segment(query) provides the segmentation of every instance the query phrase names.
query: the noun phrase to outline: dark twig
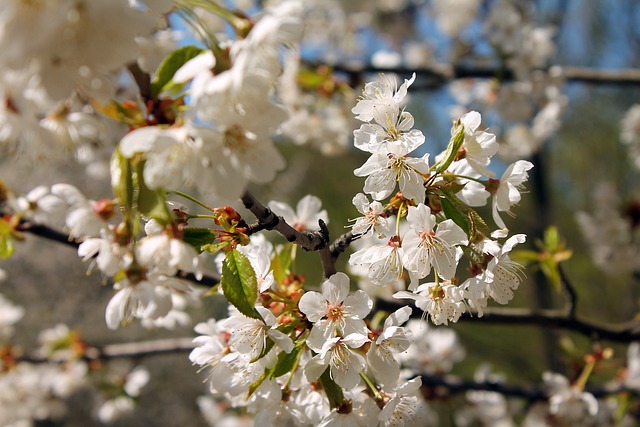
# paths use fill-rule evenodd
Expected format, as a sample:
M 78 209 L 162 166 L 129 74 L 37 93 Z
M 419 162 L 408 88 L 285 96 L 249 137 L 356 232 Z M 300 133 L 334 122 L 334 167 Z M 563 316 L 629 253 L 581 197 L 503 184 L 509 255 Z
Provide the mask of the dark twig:
M 321 261 L 323 267 L 324 277 L 328 278 L 337 272 L 335 263 L 337 259 L 333 257 L 330 249 L 330 245 L 325 244 L 320 250 L 319 253 Z M 329 231 L 325 222 L 321 218 L 318 223 L 325 242 L 330 242 Z
M 640 321 L 634 320 L 616 324 L 605 324 L 585 319 L 581 317 L 568 317 L 566 310 L 542 310 L 534 311 L 529 309 L 513 308 L 494 308 L 490 307 L 483 309 L 483 316 L 479 317 L 476 311 L 466 312 L 459 321 L 471 321 L 475 323 L 521 325 L 531 325 L 554 330 L 561 329 L 579 333 L 594 339 L 600 339 L 628 343 L 640 339 Z M 376 301 L 376 308 L 391 312 L 407 304 L 380 299 Z M 416 309 L 412 312 L 412 317 L 417 318 L 422 316 L 422 310 Z
M 140 92 L 141 97 L 146 101 L 152 100 L 153 98 L 151 82 L 151 78 L 149 74 L 143 71 L 136 62 L 133 62 L 127 66 L 127 67 L 133 78 Z
M 290 225 L 281 217 L 276 214 L 257 200 L 252 194 L 247 191 L 242 195 L 241 199 L 245 207 L 252 212 L 260 224 L 264 225 L 265 229 L 277 231 L 288 241 L 296 244 L 309 251 L 318 251 L 328 244 L 328 242 L 322 231 L 318 232 L 302 232 L 297 230 Z
M 87 361 L 96 360 L 105 360 L 121 358 L 139 358 L 167 354 L 178 354 L 190 351 L 194 348 L 193 337 L 186 337 L 182 338 L 171 338 L 125 343 L 109 344 L 102 346 L 90 346 L 85 349 L 82 359 Z M 55 358 L 50 359 L 37 354 L 16 357 L 17 360 L 33 363 L 59 362 L 65 360 L 59 360 Z
M 423 387 L 429 389 L 434 397 L 446 397 L 450 395 L 462 393 L 469 391 L 481 391 L 496 392 L 506 396 L 522 398 L 531 402 L 543 400 L 547 399 L 548 393 L 544 386 L 538 385 L 522 385 L 510 384 L 502 382 L 482 381 L 475 381 L 469 380 L 453 375 L 425 375 L 421 375 Z M 628 391 L 625 387 L 616 384 L 600 387 L 588 387 L 584 390 L 594 395 L 594 397 L 599 398 Z
M 558 269 L 560 276 L 561 281 L 567 294 L 569 299 L 568 304 L 568 317 L 574 319 L 576 316 L 577 305 L 578 297 L 575 288 L 569 279 L 564 270 L 559 264 Z
M 534 311 L 526 309 L 486 308 L 483 317 L 477 317 L 477 313 L 465 314 L 460 321 L 472 320 L 478 323 L 507 324 L 514 325 L 531 325 L 573 331 L 594 338 L 620 342 L 628 342 L 640 340 L 640 322 L 634 321 L 616 324 L 601 324 L 576 316 L 568 316 L 566 310 L 546 310 Z M 77 242 L 70 241 L 68 235 L 41 225 L 36 226 L 32 225 L 26 226 L 21 225 L 21 230 L 32 234 L 77 248 Z M 332 257 L 340 253 L 358 236 L 351 233 L 347 233 L 334 241 L 329 247 L 329 252 Z M 219 283 L 219 277 L 206 275 L 199 280 L 192 274 L 182 276 L 187 280 L 200 285 L 212 286 Z M 404 305 L 398 302 L 391 302 L 380 299 L 376 302 L 377 308 L 392 312 Z M 320 240 L 323 238 L 312 233 L 310 237 L 291 228 L 298 234 L 312 242 L 314 238 Z M 414 310 L 413 315 L 419 318 L 422 314 L 421 310 Z M 270 215 L 276 216 L 269 210 Z
M 443 375 L 423 374 L 421 376 L 423 389 L 433 398 L 444 398 L 469 391 L 483 391 L 496 392 L 511 397 L 523 398 L 529 401 L 536 401 L 545 400 L 549 394 L 542 385 L 520 384 L 512 384 L 501 382 L 468 380 L 454 375 Z M 87 361 L 98 360 L 108 360 L 122 358 L 132 358 L 137 359 L 148 357 L 172 354 L 182 354 L 192 351 L 195 346 L 193 342 L 193 337 L 183 337 L 124 343 L 109 344 L 102 346 L 90 346 L 86 349 L 82 359 Z M 598 398 L 630 391 L 619 384 L 597 387 L 587 387 L 586 391 Z M 64 362 L 64 360 L 48 359 L 39 355 L 18 356 L 17 360 L 31 363 Z
M 502 80 L 510 81 L 516 78 L 513 70 L 494 65 L 470 64 L 435 64 L 431 66 L 418 68 L 396 67 L 378 67 L 371 65 L 352 67 L 341 64 L 330 65 L 336 72 L 347 74 L 352 81 L 363 81 L 363 74 L 388 73 L 393 73 L 405 76 L 410 76 L 415 72 L 419 82 L 423 82 L 416 89 L 429 89 L 441 86 L 453 80 L 465 78 L 495 78 L 499 75 Z M 609 70 L 582 67 L 554 66 L 547 68 L 539 69 L 539 71 L 549 71 L 553 70 L 553 74 L 563 78 L 567 81 L 604 85 L 640 85 L 640 69 L 631 69 Z M 307 66 L 316 67 L 324 64 L 308 62 Z
M 71 246 L 77 249 L 81 243 L 75 241 L 67 234 L 44 225 L 31 223 L 29 220 L 21 220 L 17 228 L 18 231 L 25 232 L 36 235 L 40 237 L 70 246 Z

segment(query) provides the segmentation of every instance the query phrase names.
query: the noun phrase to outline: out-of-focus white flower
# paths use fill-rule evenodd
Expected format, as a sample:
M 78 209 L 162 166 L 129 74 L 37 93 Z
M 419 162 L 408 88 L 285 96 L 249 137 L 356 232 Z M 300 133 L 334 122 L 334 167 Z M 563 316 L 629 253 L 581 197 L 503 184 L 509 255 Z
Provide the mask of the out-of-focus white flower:
M 635 167 L 640 169 L 640 104 L 635 104 L 629 108 L 624 117 L 621 121 L 620 126 L 621 126 L 620 137 L 623 143 L 628 146 Z
M 434 328 L 430 326 L 422 321 L 412 319 L 406 324 L 406 329 L 412 332 L 412 344 L 407 351 L 403 353 L 399 353 L 399 359 L 403 365 L 417 371 L 435 374 L 440 374 L 450 372 L 454 364 L 463 360 L 466 354 L 456 334 L 453 330 L 446 328 Z
M 6 340 L 13 336 L 14 330 L 14 324 L 18 322 L 23 317 L 25 312 L 24 308 L 13 304 L 0 293 L 0 340 Z
M 17 207 L 23 211 L 27 217 L 36 223 L 54 226 L 60 226 L 64 223 L 64 219 L 68 206 L 66 202 L 58 196 L 51 193 L 51 188 L 42 185 L 35 188 L 22 197 L 18 197 L 16 201 Z
M 177 48 L 177 43 L 180 39 L 182 35 L 180 32 L 169 29 L 164 29 L 156 32 L 149 36 L 141 36 L 135 38 L 140 50 L 140 55 L 137 60 L 138 64 L 143 71 L 152 74 L 167 55 Z M 173 4 L 173 0 L 169 1 Z
M 598 402 L 591 393 L 585 392 L 578 388 L 571 385 L 567 378 L 557 373 L 545 372 L 543 378 L 545 384 L 549 390 L 549 412 L 553 415 L 568 423 L 580 423 L 591 417 L 595 416 L 598 412 Z
M 287 223 L 299 231 L 315 230 L 319 229 L 318 221 L 321 220 L 328 224 L 328 218 L 327 211 L 321 208 L 323 203 L 318 197 L 311 195 L 307 195 L 298 201 L 295 212 L 289 205 L 284 203 L 275 201 L 271 201 L 268 205 L 271 210 L 278 215 L 282 216 Z
M 633 390 L 640 390 L 640 342 L 632 342 L 629 346 L 627 350 L 627 369 L 624 381 L 625 386 Z
M 432 3 L 432 11 L 438 27 L 442 32 L 451 37 L 457 37 L 468 24 L 476 17 L 480 4 L 480 0 L 434 0 Z

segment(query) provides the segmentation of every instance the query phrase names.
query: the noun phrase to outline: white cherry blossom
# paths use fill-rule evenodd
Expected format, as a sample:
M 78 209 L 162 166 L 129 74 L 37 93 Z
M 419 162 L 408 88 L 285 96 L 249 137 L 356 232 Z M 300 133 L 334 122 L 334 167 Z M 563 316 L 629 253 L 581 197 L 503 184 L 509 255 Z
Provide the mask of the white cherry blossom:
M 509 254 L 515 245 L 525 242 L 526 238 L 525 234 L 518 234 L 509 238 L 498 251 L 491 253 L 494 257 L 489 263 L 484 274 L 484 279 L 487 283 L 487 294 L 497 302 L 501 304 L 507 304 L 514 296 L 513 291 L 518 288 L 523 276 L 523 266 L 510 259 Z
M 287 353 L 292 351 L 294 344 L 290 337 L 275 328 L 278 326 L 277 320 L 271 311 L 263 307 L 257 306 L 256 309 L 262 317 L 262 319 L 255 319 L 247 317 L 235 309 L 230 310 L 230 317 L 221 322 L 221 326 L 233 332 L 229 342 L 239 353 L 248 354 L 251 359 L 254 359 L 261 355 L 267 344 L 267 338 L 272 340 L 275 344 Z
M 496 141 L 496 136 L 490 133 L 478 130 L 481 123 L 481 117 L 479 113 L 475 111 L 471 111 L 463 116 L 460 120 L 464 128 L 464 141 L 462 145 L 464 152 L 464 158 L 475 171 L 484 176 L 492 177 L 496 174 L 486 168 L 490 163 L 491 157 L 497 153 L 499 147 Z
M 322 286 L 322 293 L 311 291 L 305 293 L 299 301 L 299 308 L 314 325 L 308 340 L 314 348 L 320 349 L 325 341 L 337 334 L 344 336 L 355 333 L 367 336 L 368 330 L 363 320 L 372 308 L 372 301 L 364 291 L 358 290 L 353 295 L 349 295 L 349 278 L 344 273 L 338 272 L 325 281 Z
M 12 303 L 1 294 L 0 295 L 0 342 L 9 338 L 14 334 L 14 324 L 18 322 L 24 315 L 25 311 L 23 307 L 15 305 Z
M 419 158 L 407 157 L 410 151 L 405 145 L 397 143 L 389 143 L 373 153 L 363 166 L 354 170 L 355 176 L 366 177 L 364 188 L 364 192 L 371 195 L 376 200 L 382 200 L 392 194 L 398 182 L 400 190 L 406 198 L 415 200 L 419 203 L 424 201 L 425 195 L 424 181 L 429 172 L 428 153 Z
M 415 305 L 424 311 L 435 325 L 443 324 L 447 325 L 450 322 L 457 322 L 461 315 L 466 311 L 466 307 L 464 303 L 464 293 L 462 289 L 456 286 L 446 283 L 442 284 L 436 283 L 426 283 L 419 286 L 415 293 L 404 291 L 395 293 L 394 297 L 400 299 L 411 299 L 415 300 Z
M 404 425 L 418 425 L 419 407 L 424 403 L 418 396 L 419 390 L 422 384 L 421 377 L 416 377 L 408 381 L 403 382 L 395 389 L 391 399 L 387 402 L 378 415 L 378 419 L 381 427 L 388 427 Z
M 497 225 L 502 228 L 507 228 L 499 215 L 499 211 L 510 213 L 510 207 L 520 202 L 521 196 L 519 187 L 528 180 L 528 175 L 527 171 L 533 168 L 533 164 L 527 161 L 521 160 L 510 165 L 505 171 L 499 180 L 498 185 L 493 198 L 492 207 L 493 218 Z
M 403 263 L 406 268 L 416 274 L 418 278 L 424 278 L 430 273 L 432 265 L 436 270 L 439 276 L 445 279 L 454 278 L 459 256 L 457 245 L 464 245 L 468 244 L 468 238 L 462 229 L 450 219 L 443 221 L 436 226 L 436 217 L 432 215 L 429 207 L 421 203 L 416 206 L 409 206 L 407 220 L 411 227 L 403 239 Z
M 399 236 L 394 235 L 389 238 L 385 238 L 370 246 L 366 246 L 352 254 L 349 259 L 349 264 L 353 266 L 368 267 L 367 276 L 375 285 L 382 286 L 389 284 L 396 284 L 399 280 L 404 270 L 402 262 L 403 256 L 403 250 Z
M 340 386 L 346 390 L 351 390 L 360 384 L 360 373 L 366 368 L 366 362 L 364 356 L 354 350 L 360 348 L 369 340 L 365 334 L 353 333 L 343 337 L 333 337 L 323 342 L 320 348 L 316 346 L 323 341 L 309 342 L 312 340 L 306 340 L 309 347 L 318 353 L 305 365 L 305 374 L 308 381 L 312 382 L 317 380 L 329 366 L 331 378 Z
M 389 232 L 389 225 L 387 220 L 387 216 L 384 212 L 384 207 L 380 202 L 376 201 L 369 202 L 368 198 L 363 193 L 359 193 L 353 198 L 352 202 L 359 212 L 365 216 L 355 219 L 355 223 L 352 228 L 352 232 L 355 234 L 361 234 L 364 236 L 370 236 L 376 233 L 380 239 Z
M 400 376 L 400 365 L 393 355 L 407 350 L 411 344 L 411 331 L 406 330 L 402 325 L 408 320 L 412 311 L 411 307 L 406 306 L 399 309 L 393 313 L 385 320 L 383 330 L 379 332 L 374 332 L 378 337 L 371 342 L 371 346 L 367 354 L 367 362 L 377 380 L 382 384 L 386 385 L 395 384 Z

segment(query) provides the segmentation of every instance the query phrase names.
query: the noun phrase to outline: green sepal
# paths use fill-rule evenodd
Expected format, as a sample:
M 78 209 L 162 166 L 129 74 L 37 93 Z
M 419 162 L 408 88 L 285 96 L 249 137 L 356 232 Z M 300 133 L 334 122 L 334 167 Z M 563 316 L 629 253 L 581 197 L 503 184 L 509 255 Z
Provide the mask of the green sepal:
M 249 386 L 248 390 L 247 399 L 248 400 L 251 396 L 260 386 L 269 376 L 269 371 L 271 370 L 266 369 L 265 370 L 259 379 L 258 379 L 253 383 Z
M 222 251 L 228 247 L 233 242 L 229 241 L 222 241 L 216 243 L 206 244 L 201 247 L 202 251 L 205 251 L 211 253 L 216 253 Z
M 12 233 L 12 229 L 11 225 L 7 221 L 0 217 L 0 258 L 5 259 L 11 257 L 14 252 L 15 248 L 11 235 Z
M 225 298 L 243 314 L 251 318 L 261 319 L 262 318 L 255 308 L 255 304 L 258 297 L 258 286 L 255 272 L 248 258 L 237 250 L 227 252 L 223 265 L 222 277 L 220 282 Z
M 206 228 L 201 228 L 194 227 L 190 228 L 185 228 L 183 231 L 183 240 L 187 243 L 193 247 L 200 253 L 206 250 L 210 251 L 204 247 L 207 246 L 211 246 L 216 239 L 216 235 L 212 229 Z
M 164 91 L 175 85 L 172 80 L 176 72 L 187 62 L 202 53 L 204 49 L 194 46 L 184 46 L 172 52 L 165 57 L 157 69 L 151 85 L 153 98 L 156 98 Z
M 133 208 L 133 199 L 134 197 L 132 173 L 130 161 L 121 154 L 118 147 L 113 153 L 110 166 L 112 187 L 113 194 L 118 198 L 119 204 L 125 208 L 125 212 L 130 213 Z
M 464 126 L 459 119 L 454 124 L 454 129 L 455 129 L 449 142 L 445 153 L 441 160 L 432 167 L 437 173 L 441 173 L 445 171 L 451 164 L 455 159 L 458 154 L 458 152 L 464 141 Z

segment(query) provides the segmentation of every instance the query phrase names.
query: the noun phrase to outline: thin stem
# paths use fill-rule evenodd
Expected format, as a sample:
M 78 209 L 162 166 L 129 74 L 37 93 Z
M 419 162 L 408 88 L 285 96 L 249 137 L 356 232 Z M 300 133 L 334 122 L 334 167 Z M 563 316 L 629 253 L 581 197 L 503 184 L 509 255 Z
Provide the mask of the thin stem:
M 360 377 L 364 380 L 365 384 L 367 387 L 372 393 L 377 401 L 382 401 L 384 398 L 373 382 L 370 380 L 364 372 L 360 372 Z
M 182 197 L 195 203 L 200 206 L 214 213 L 215 209 L 215 208 L 209 206 L 197 199 L 187 194 L 177 190 L 171 190 L 173 191 L 168 191 L 167 194 L 174 194 Z

